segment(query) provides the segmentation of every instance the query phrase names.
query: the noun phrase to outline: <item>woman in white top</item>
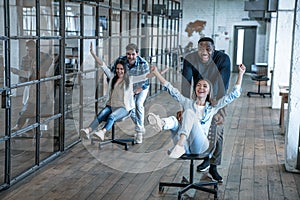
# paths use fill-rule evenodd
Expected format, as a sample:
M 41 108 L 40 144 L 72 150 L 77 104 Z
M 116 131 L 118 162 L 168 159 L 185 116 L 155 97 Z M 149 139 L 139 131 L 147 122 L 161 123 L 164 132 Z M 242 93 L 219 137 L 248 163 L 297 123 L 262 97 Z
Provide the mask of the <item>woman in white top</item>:
M 111 72 L 109 68 L 97 57 L 92 49 L 92 44 L 90 50 L 92 55 L 96 61 L 101 67 L 106 75 L 110 80 L 109 82 L 108 99 L 105 107 L 101 110 L 97 116 L 91 123 L 88 127 L 80 130 L 80 136 L 86 139 L 90 139 L 90 135 L 97 127 L 101 122 L 106 121 L 106 122 L 103 128 L 93 133 L 94 136 L 101 140 L 103 140 L 106 132 L 112 128 L 114 122 L 125 117 L 130 114 L 130 111 L 135 108 L 133 88 L 133 84 L 147 79 L 146 75 L 136 76 L 131 76 L 129 77 L 126 71 L 125 62 L 120 59 L 116 62 L 116 67 L 114 72 Z
M 194 93 L 195 99 L 190 99 L 185 97 L 175 88 L 167 81 L 158 72 L 156 67 L 151 67 L 152 73 L 156 76 L 172 97 L 182 105 L 184 111 L 182 118 L 182 124 L 176 135 L 172 136 L 175 146 L 172 150 L 169 156 L 172 158 L 178 158 L 184 154 L 198 154 L 204 152 L 208 148 L 209 144 L 207 136 L 212 119 L 219 109 L 230 103 L 235 99 L 239 97 L 241 93 L 241 86 L 243 74 L 245 73 L 246 68 L 242 63 L 239 67 L 239 72 L 236 84 L 228 95 L 226 95 L 216 102 L 212 102 L 211 94 L 213 93 L 212 89 L 212 85 L 209 80 L 202 79 L 198 81 L 195 85 L 194 89 Z

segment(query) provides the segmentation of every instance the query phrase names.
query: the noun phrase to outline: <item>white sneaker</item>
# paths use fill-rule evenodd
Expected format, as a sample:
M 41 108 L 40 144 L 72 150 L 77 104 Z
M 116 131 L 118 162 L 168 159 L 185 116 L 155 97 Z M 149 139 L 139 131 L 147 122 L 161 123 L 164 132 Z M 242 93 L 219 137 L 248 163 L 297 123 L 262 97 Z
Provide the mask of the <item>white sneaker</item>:
M 143 139 L 143 133 L 137 133 L 135 136 L 135 141 L 137 144 L 141 144 Z
M 156 115 L 153 113 L 149 113 L 147 119 L 150 125 L 152 125 L 157 132 L 159 132 L 163 130 L 163 125 L 164 127 L 165 123 L 159 116 L 160 115 Z
M 90 132 L 88 128 L 84 129 L 81 129 L 80 132 L 80 136 L 82 139 L 86 139 L 89 140 L 90 138 Z
M 180 158 L 184 153 L 185 155 L 185 150 L 183 146 L 177 145 L 175 145 L 175 146 L 171 152 L 169 156 L 170 158 L 174 158 L 176 159 Z
M 103 141 L 104 140 L 105 132 L 102 130 L 100 130 L 95 132 L 94 131 L 93 136 L 94 136 L 99 139 Z

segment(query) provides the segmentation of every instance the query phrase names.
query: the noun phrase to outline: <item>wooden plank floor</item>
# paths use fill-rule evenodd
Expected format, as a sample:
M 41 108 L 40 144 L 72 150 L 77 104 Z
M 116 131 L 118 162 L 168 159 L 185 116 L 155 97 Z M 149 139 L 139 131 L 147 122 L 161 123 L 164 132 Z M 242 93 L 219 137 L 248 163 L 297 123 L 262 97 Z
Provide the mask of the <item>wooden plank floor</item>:
M 158 193 L 158 181 L 180 181 L 183 175 L 188 176 L 189 161 L 172 160 L 167 157 L 166 152 L 172 145 L 170 141 L 168 132 L 157 133 L 150 127 L 146 125 L 147 132 L 143 144 L 131 146 L 128 152 L 124 151 L 121 147 L 112 144 L 106 145 L 99 149 L 97 145 L 86 142 L 80 143 L 46 166 L 13 186 L 7 190 L 0 193 L 0 199 L 42 199 L 46 200 L 59 199 L 84 199 L 125 200 L 140 199 L 155 200 L 159 199 L 166 200 L 177 199 L 177 188 L 166 188 L 162 194 Z M 243 85 L 244 91 L 242 96 L 232 104 L 228 105 L 222 163 L 218 168 L 224 179 L 224 183 L 219 185 L 219 199 L 255 199 L 259 200 L 264 199 L 299 199 L 300 189 L 300 174 L 286 172 L 284 165 L 284 135 L 280 133 L 279 120 L 279 109 L 270 109 L 270 98 L 253 97 L 249 98 L 246 95 L 247 91 L 257 90 L 257 86 L 246 76 Z M 178 105 L 165 92 L 145 103 L 147 112 L 156 112 L 163 116 L 174 114 L 178 109 Z M 185 199 L 213 199 L 213 196 L 197 191 L 191 190 L 185 195 Z M 130 119 L 118 124 L 117 133 L 122 131 L 132 134 L 133 126 Z M 195 172 L 195 180 L 207 179 L 206 174 Z M 267 88 L 262 86 L 262 90 Z

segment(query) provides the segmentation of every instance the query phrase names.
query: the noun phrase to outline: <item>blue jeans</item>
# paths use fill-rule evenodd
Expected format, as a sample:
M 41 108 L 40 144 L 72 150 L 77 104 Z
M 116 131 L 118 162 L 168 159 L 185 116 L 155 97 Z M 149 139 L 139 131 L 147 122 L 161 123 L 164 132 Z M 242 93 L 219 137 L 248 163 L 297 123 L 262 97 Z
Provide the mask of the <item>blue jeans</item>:
M 135 100 L 136 107 L 133 111 L 131 115 L 131 117 L 136 126 L 135 129 L 136 132 L 140 132 L 144 133 L 145 132 L 144 123 L 144 112 L 145 114 L 144 107 L 144 103 L 146 99 L 148 94 L 149 88 L 148 88 L 146 89 L 145 89 L 138 94 L 134 96 Z
M 181 127 L 176 118 L 177 117 L 172 116 L 167 118 L 162 118 L 165 122 L 165 124 L 163 128 L 165 130 L 171 130 L 172 135 L 172 139 L 175 145 L 178 141 L 180 137 L 180 134 L 184 134 L 187 138 L 184 144 L 185 150 L 187 154 L 199 154 L 205 151 L 209 146 L 209 142 L 207 138 L 206 134 L 202 128 L 198 118 L 197 118 L 196 114 L 193 110 L 189 109 L 188 109 L 183 112 L 182 117 L 182 121 Z
M 130 113 L 123 107 L 118 108 L 114 111 L 113 112 L 111 106 L 108 106 L 108 105 L 102 109 L 97 116 L 92 122 L 89 126 L 92 130 L 95 130 L 101 122 L 106 121 L 106 123 L 103 128 L 104 128 L 108 131 L 111 129 L 115 121 L 117 121 L 127 116 Z

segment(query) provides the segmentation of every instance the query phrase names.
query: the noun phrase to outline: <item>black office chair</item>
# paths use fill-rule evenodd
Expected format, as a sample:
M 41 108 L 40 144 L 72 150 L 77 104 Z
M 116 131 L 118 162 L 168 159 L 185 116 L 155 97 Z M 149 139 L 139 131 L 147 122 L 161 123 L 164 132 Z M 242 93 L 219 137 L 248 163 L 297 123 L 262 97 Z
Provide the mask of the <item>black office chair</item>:
M 264 75 L 260 74 L 260 72 L 258 72 L 263 70 L 259 70 L 259 68 L 263 68 L 261 67 L 259 67 L 255 65 L 251 65 L 251 70 L 253 74 L 251 78 L 253 80 L 258 82 L 258 88 L 257 92 L 253 92 L 251 91 L 246 94 L 248 95 L 246 96 L 251 97 L 251 95 L 258 95 L 263 97 L 264 99 L 265 97 L 265 95 L 269 95 L 271 98 L 271 92 L 261 92 L 261 82 L 264 81 L 268 81 L 269 79 L 266 75 L 262 74 Z M 264 68 L 266 68 L 266 67 L 262 67 Z
M 208 157 L 211 158 L 215 149 L 217 138 L 217 129 L 216 125 L 215 125 L 210 128 L 207 138 L 208 136 L 209 142 L 209 148 L 204 152 L 200 154 L 186 154 L 182 155 L 179 159 L 188 160 L 190 160 L 190 170 L 189 181 L 184 175 L 181 182 L 180 183 L 168 182 L 160 182 L 159 185 L 159 193 L 163 192 L 165 186 L 170 187 L 183 187 L 182 189 L 178 191 L 178 200 L 182 200 L 183 199 L 182 195 L 187 191 L 190 189 L 194 189 L 199 190 L 213 194 L 214 194 L 214 199 L 218 199 L 218 182 L 216 181 L 204 181 L 194 182 L 194 160 L 203 160 Z
M 251 97 L 251 95 L 259 95 L 263 97 L 264 99 L 265 97 L 265 95 L 269 95 L 271 98 L 271 92 L 261 92 L 261 87 L 260 89 L 261 83 L 261 81 L 267 81 L 270 79 L 267 76 L 263 75 L 255 75 L 251 77 L 251 79 L 258 82 L 258 91 L 256 92 L 248 92 L 247 95 L 249 97 Z
M 124 148 L 127 152 L 128 148 L 128 144 L 131 143 L 133 145 L 135 144 L 135 140 L 134 138 L 120 139 L 116 139 L 115 136 L 115 124 L 118 122 L 123 121 L 128 118 L 131 114 L 131 111 L 127 116 L 117 121 L 116 120 L 112 127 L 111 132 L 111 138 L 103 141 L 101 142 L 99 142 L 99 148 L 101 149 L 102 146 L 106 144 L 113 143 L 114 143 L 124 146 Z M 91 138 L 91 143 L 93 144 L 95 139 L 96 138 Z

